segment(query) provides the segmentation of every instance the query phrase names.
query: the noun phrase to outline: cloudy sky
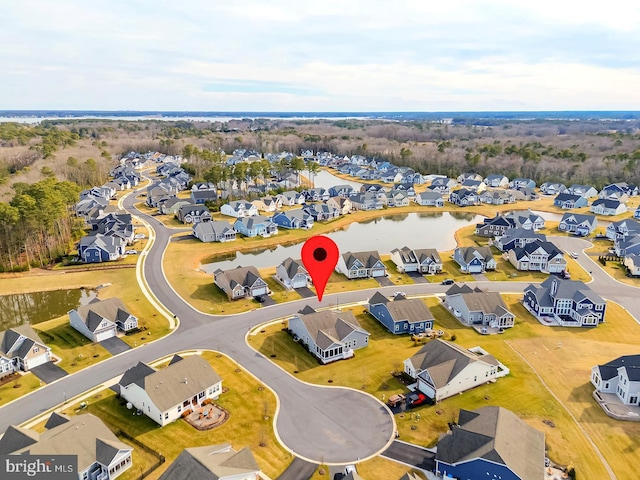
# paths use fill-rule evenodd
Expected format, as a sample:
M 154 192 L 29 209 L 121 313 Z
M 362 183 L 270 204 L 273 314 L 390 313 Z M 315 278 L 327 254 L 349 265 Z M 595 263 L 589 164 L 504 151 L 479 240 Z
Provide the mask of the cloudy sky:
M 0 109 L 198 110 L 203 111 L 466 111 L 489 110 L 640 110 L 640 1 L 620 0 L 607 2 L 560 0 L 381 0 L 232 0 L 21 0 L 4 2 L 0 19 Z

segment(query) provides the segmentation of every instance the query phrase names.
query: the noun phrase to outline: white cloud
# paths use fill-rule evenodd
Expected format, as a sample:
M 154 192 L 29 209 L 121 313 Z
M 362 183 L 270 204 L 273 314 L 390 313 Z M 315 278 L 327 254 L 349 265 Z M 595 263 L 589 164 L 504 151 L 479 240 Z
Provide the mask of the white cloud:
M 636 34 L 640 18 L 640 3 L 624 0 L 611 5 L 567 0 L 529 2 L 452 0 L 445 2 L 426 2 L 422 0 L 300 2 L 296 0 L 201 1 L 174 1 L 116 0 L 100 5 L 77 0 L 57 1 L 25 0 L 2 7 L 6 25 L 0 32 L 0 85 L 0 104 L 5 108 L 260 110 L 373 110 L 640 109 L 636 88 L 640 81 L 640 37 Z

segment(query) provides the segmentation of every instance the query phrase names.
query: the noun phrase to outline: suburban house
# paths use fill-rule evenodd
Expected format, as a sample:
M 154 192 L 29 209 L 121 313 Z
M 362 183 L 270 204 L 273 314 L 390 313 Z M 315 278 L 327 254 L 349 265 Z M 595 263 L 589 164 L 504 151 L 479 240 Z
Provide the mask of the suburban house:
M 290 206 L 303 205 L 305 202 L 305 197 L 303 193 L 295 191 L 287 191 L 277 196 L 281 199 L 283 206 Z
M 625 257 L 632 255 L 640 253 L 640 234 L 635 234 L 614 240 L 614 250 L 615 254 L 619 257 Z
M 396 294 L 393 299 L 389 299 L 379 292 L 377 292 L 368 300 L 368 312 L 383 325 L 393 334 L 414 333 L 420 333 L 433 329 L 434 316 L 424 302 L 420 299 L 407 299 L 404 295 Z
M 525 288 L 522 303 L 543 325 L 556 326 L 581 326 L 594 327 L 604 321 L 606 302 L 581 281 L 565 280 L 555 277 L 550 277 L 539 285 L 531 284 Z
M 617 191 L 626 195 L 629 197 L 638 195 L 638 188 L 636 185 L 630 184 L 626 182 L 617 182 L 619 183 L 610 184 L 604 187 L 603 191 L 610 193 Z
M 338 211 L 340 215 L 344 215 L 350 213 L 353 207 L 350 199 L 345 197 L 333 196 L 328 199 L 326 203 L 330 208 L 334 208 Z
M 316 312 L 310 307 L 306 307 L 303 311 L 307 313 L 300 313 L 290 318 L 288 322 L 288 328 L 294 338 L 299 341 L 323 364 L 352 357 L 355 350 L 368 346 L 370 333 L 362 328 L 351 311 L 331 311 L 327 310 Z
M 167 197 L 157 203 L 158 211 L 160 214 L 177 216 L 178 211 L 180 207 L 193 203 L 186 199 L 175 197 Z
M 581 236 L 587 236 L 594 232 L 597 226 L 597 218 L 593 215 L 566 213 L 564 213 L 558 226 L 558 230 L 562 232 L 566 232 Z
M 68 416 L 54 411 L 45 424 L 45 430 L 41 432 L 17 426 L 9 426 L 0 441 L 0 455 L 15 455 L 15 459 L 26 458 L 30 455 L 74 455 L 77 459 L 77 471 L 74 475 L 80 480 L 110 480 L 116 478 L 132 466 L 132 447 L 120 441 L 116 435 L 97 417 L 91 414 Z M 46 474 L 37 477 L 45 478 Z
M 492 381 L 509 373 L 508 369 L 480 347 L 476 347 L 468 350 L 452 342 L 448 342 L 440 339 L 433 339 L 425 344 L 417 353 L 403 362 L 405 374 L 417 381 L 417 389 L 436 402 Z
M 427 191 L 431 191 L 436 192 L 442 194 L 447 194 L 457 185 L 457 181 L 453 179 L 445 177 L 437 177 L 432 180 L 430 185 L 427 187 Z
M 418 204 L 424 206 L 429 206 L 444 207 L 444 200 L 441 193 L 433 191 L 428 191 L 417 194 L 414 200 Z
M 627 269 L 628 274 L 635 277 L 640 276 L 640 248 L 639 253 L 626 255 L 623 260 L 623 264 Z
M 532 189 L 536 187 L 536 183 L 533 179 L 525 178 L 517 177 L 519 178 L 515 178 L 508 184 L 509 188 L 516 189 L 521 189 L 530 188 Z
M 453 257 L 460 267 L 463 272 L 472 273 L 481 273 L 487 270 L 495 270 L 496 266 L 496 262 L 489 247 L 457 247 L 454 251 Z
M 536 241 L 527 244 L 522 247 L 517 247 L 510 250 L 508 254 L 510 263 L 519 270 L 524 271 L 540 271 L 544 273 L 561 273 L 566 271 L 567 262 L 562 251 L 557 248 L 553 243 L 546 241 Z
M 214 273 L 214 282 L 221 290 L 227 294 L 229 300 L 233 300 L 248 297 L 253 297 L 268 294 L 268 285 L 260 276 L 257 268 L 253 266 L 245 267 L 238 266 L 234 269 L 226 270 L 217 269 Z
M 328 200 L 330 197 L 329 191 L 324 188 L 318 187 L 319 188 L 314 188 L 303 191 L 303 193 L 307 202 L 319 202 Z
M 386 202 L 387 206 L 392 207 L 398 207 L 409 206 L 410 202 L 410 198 L 406 190 L 392 190 L 386 193 Z
M 430 274 L 442 272 L 443 264 L 438 253 L 435 249 L 419 249 L 413 250 L 405 246 L 400 249 L 395 249 L 391 251 L 391 259 L 395 264 L 400 273 L 415 272 Z
M 125 332 L 138 328 L 138 319 L 129 312 L 123 302 L 118 298 L 111 298 L 91 303 L 87 305 L 81 306 L 68 312 L 71 326 L 93 342 L 100 342 L 109 338 L 116 336 L 118 329 Z
M 224 444 L 185 448 L 159 478 L 159 480 L 257 480 L 261 471 L 249 447 L 245 447 L 238 451 L 234 450 L 229 443 Z
M 592 368 L 591 375 L 591 382 L 596 389 L 596 393 L 615 394 L 624 405 L 640 406 L 640 355 L 626 355 L 617 358 L 603 365 L 597 365 Z
M 479 197 L 480 202 L 490 204 L 496 205 L 511 204 L 516 202 L 515 196 L 511 193 L 507 191 L 503 190 L 488 190 L 481 193 Z
M 504 190 L 508 193 L 513 195 L 516 201 L 534 201 L 539 199 L 539 196 L 536 190 L 532 188 L 521 188 L 519 189 L 510 189 Z
M 482 333 L 489 333 L 489 328 L 498 330 L 513 327 L 515 322 L 515 317 L 513 313 L 508 310 L 501 296 L 498 292 L 491 292 L 473 291 L 471 292 L 447 293 L 444 302 L 453 315 L 464 324 L 468 326 L 472 326 Z
M 564 184 L 551 182 L 545 182 L 540 185 L 540 189 L 543 194 L 548 195 L 552 195 L 554 196 L 565 191 L 567 187 Z
M 282 199 L 279 197 L 266 196 L 256 200 L 254 200 L 250 203 L 260 212 L 274 212 L 282 207 Z
M 484 179 L 484 183 L 489 187 L 495 188 L 508 186 L 510 180 L 505 176 L 501 174 L 490 174 Z
M 201 205 L 182 205 L 178 210 L 177 215 L 177 219 L 183 223 L 188 224 L 192 224 L 209 221 L 211 220 L 211 215 L 209 210 L 207 206 Z
M 258 215 L 258 210 L 256 206 L 246 200 L 238 200 L 226 203 L 221 207 L 220 212 L 223 215 L 231 216 L 237 218 L 249 217 Z
M 607 238 L 614 241 L 619 240 L 623 240 L 629 236 L 640 234 L 640 221 L 632 219 L 627 219 L 614 222 L 612 222 L 607 226 L 606 233 Z
M 439 438 L 435 458 L 436 471 L 440 472 L 445 478 L 521 480 L 536 480 L 545 478 L 545 459 L 546 455 L 544 434 L 520 419 L 512 412 L 502 407 L 488 406 L 472 411 L 460 409 L 458 422 L 449 424 L 451 429 Z
M 210 182 L 194 182 L 191 188 L 191 191 L 199 191 L 216 190 L 216 185 Z
M 599 199 L 593 201 L 590 207 L 590 211 L 595 214 L 606 215 L 610 216 L 617 215 L 627 212 L 627 208 L 626 204 L 618 200 L 615 200 L 599 198 Z
M 99 263 L 109 261 L 113 261 L 123 257 L 125 254 L 127 244 L 126 240 L 120 237 L 98 234 L 92 235 L 88 235 L 81 238 L 78 244 L 78 257 L 85 263 Z
M 328 190 L 330 197 L 340 197 L 347 198 L 354 194 L 355 190 L 349 185 L 344 184 L 342 185 L 336 185 L 332 187 Z
M 506 230 L 514 226 L 511 220 L 504 215 L 496 214 L 496 216 L 491 218 L 485 218 L 482 223 L 476 224 L 476 230 L 475 235 L 483 237 L 492 237 L 501 236 L 504 232 Z
M 197 205 L 201 204 L 205 204 L 207 202 L 215 202 L 218 198 L 216 190 L 192 190 L 190 194 L 190 198 L 192 203 Z
M 586 199 L 598 196 L 598 191 L 594 187 L 586 185 L 574 184 L 566 189 L 566 192 L 573 195 L 580 195 Z
M 222 380 L 206 360 L 198 355 L 190 355 L 183 358 L 175 354 L 168 366 L 159 370 L 153 368 L 142 362 L 128 369 L 118 382 L 119 395 L 158 424 L 164 426 L 180 418 L 185 412 L 192 411 L 202 406 L 204 400 L 216 400 L 222 392 Z
M 314 221 L 313 217 L 302 209 L 294 209 L 276 213 L 271 217 L 271 221 L 279 227 L 290 229 L 308 229 L 312 228 Z
M 321 203 L 319 204 L 315 204 L 307 205 L 303 207 L 303 211 L 307 213 L 316 221 L 325 221 L 330 220 L 336 218 L 340 216 L 340 211 L 337 209 L 328 205 L 328 204 Z
M 477 180 L 482 182 L 483 178 L 480 174 L 476 173 L 468 172 L 464 172 L 466 173 L 463 173 L 457 177 L 457 181 L 460 183 L 464 182 L 466 180 Z
M 534 231 L 521 228 L 510 228 L 505 230 L 503 234 L 494 238 L 493 245 L 501 251 L 504 252 L 508 251 L 514 248 L 522 247 L 529 243 L 539 241 L 546 241 L 546 235 Z
M 629 195 L 624 191 L 613 184 L 604 188 L 598 195 L 598 198 L 603 199 L 616 200 L 624 203 L 628 201 Z
M 210 221 L 208 222 L 203 222 L 197 223 L 193 226 L 192 231 L 193 236 L 194 236 L 203 242 L 221 242 L 232 241 L 236 239 L 236 231 L 227 221 Z
M 234 229 L 239 233 L 245 236 L 250 237 L 260 236 L 267 237 L 278 233 L 278 226 L 269 218 L 259 215 L 239 218 L 234 222 Z
M 378 198 L 375 193 L 369 192 L 364 193 L 359 193 L 349 198 L 351 202 L 353 210 L 377 210 L 382 209 L 384 205 L 383 201 Z
M 19 370 L 28 371 L 32 368 L 48 362 L 52 360 L 51 350 L 42 340 L 29 324 L 23 324 L 0 332 L 0 378 Z
M 462 207 L 467 206 L 478 205 L 480 202 L 479 197 L 477 193 L 471 190 L 461 188 L 451 192 L 449 195 L 449 202 Z
M 294 260 L 289 257 L 276 267 L 276 278 L 286 289 L 293 289 L 307 287 L 312 281 L 310 276 L 300 260 Z
M 335 270 L 345 275 L 349 279 L 386 276 L 386 268 L 377 251 L 368 251 L 364 252 L 347 252 L 341 255 Z
M 588 206 L 588 202 L 586 197 L 579 195 L 564 192 L 557 195 L 554 199 L 554 205 L 563 209 L 569 209 L 580 208 Z
M 505 214 L 505 217 L 512 222 L 514 227 L 523 229 L 536 231 L 545 228 L 545 219 L 540 215 L 529 210 L 522 211 L 516 211 Z
M 487 185 L 481 180 L 469 179 L 465 179 L 460 186 L 464 189 L 471 190 L 479 194 L 483 192 L 487 189 Z

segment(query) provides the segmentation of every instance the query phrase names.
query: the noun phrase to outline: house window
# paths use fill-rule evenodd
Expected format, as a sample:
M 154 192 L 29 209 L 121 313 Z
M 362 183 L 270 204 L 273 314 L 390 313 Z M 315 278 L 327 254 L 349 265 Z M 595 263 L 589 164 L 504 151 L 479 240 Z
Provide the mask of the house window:
M 177 410 L 179 414 L 182 410 L 182 406 L 180 405 L 178 405 Z
M 202 391 L 204 392 L 200 392 L 198 395 L 198 398 L 203 398 L 205 395 L 205 391 Z
M 39 351 L 39 347 L 34 347 L 33 352 L 33 353 L 37 353 Z
M 164 414 L 164 419 L 167 420 L 169 415 L 168 416 L 168 412 Z
M 107 322 L 103 322 L 101 325 L 101 327 L 106 327 L 107 326 Z

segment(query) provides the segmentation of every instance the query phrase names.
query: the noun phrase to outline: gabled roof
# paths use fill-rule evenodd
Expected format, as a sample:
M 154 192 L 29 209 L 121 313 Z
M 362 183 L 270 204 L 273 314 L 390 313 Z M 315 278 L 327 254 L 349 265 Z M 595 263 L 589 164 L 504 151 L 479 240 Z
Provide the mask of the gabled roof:
M 246 287 L 250 287 L 259 279 L 264 282 L 260 276 L 256 267 L 252 266 L 244 267 L 238 266 L 237 268 L 224 271 L 219 269 L 214 272 L 215 282 L 222 287 L 226 287 L 233 289 L 239 285 Z
M 474 287 L 473 289 L 466 284 L 459 285 L 454 283 L 445 293 L 448 296 L 462 293 L 483 292 L 479 287 Z
M 560 193 L 555 197 L 555 201 L 564 202 L 570 201 L 574 202 L 584 197 L 578 194 L 564 193 Z
M 0 441 L 0 453 L 23 454 L 27 452 L 32 455 L 59 454 L 70 454 L 78 456 L 78 470 L 83 471 L 96 461 L 108 466 L 114 459 L 117 453 L 122 450 L 130 452 L 133 448 L 119 440 L 99 418 L 91 414 L 84 414 L 70 417 L 64 422 L 53 421 L 54 426 L 40 434 L 14 426 L 10 427 Z
M 514 252 L 516 258 L 520 258 L 531 255 L 540 249 L 544 250 L 548 255 L 549 259 L 563 254 L 552 242 L 544 241 L 540 241 L 538 240 L 527 244 L 523 247 L 515 247 Z
M 234 450 L 230 444 L 226 444 L 187 448 L 183 451 L 161 476 L 159 480 L 217 480 L 260 472 L 260 469 L 250 449 L 246 447 L 239 451 Z
M 438 443 L 436 459 L 449 464 L 456 464 L 480 458 L 496 463 L 505 465 L 515 473 L 521 480 L 538 480 L 544 477 L 544 464 L 542 460 L 545 455 L 544 434 L 526 424 L 510 411 L 500 407 L 490 406 L 481 408 L 474 411 L 460 410 L 458 425 L 452 425 L 451 431 L 441 437 Z
M 603 208 L 612 209 L 616 209 L 623 203 L 618 200 L 600 198 L 592 202 L 592 207 L 595 206 L 603 205 L 605 207 Z
M 208 222 L 199 222 L 194 225 L 193 231 L 202 234 L 213 234 L 217 235 L 224 234 L 228 232 L 236 232 L 232 225 L 225 221 L 210 221 Z
M 334 343 L 339 344 L 346 337 L 354 331 L 358 331 L 368 335 L 369 333 L 361 327 L 353 313 L 347 311 L 343 312 L 337 312 L 325 310 L 306 314 L 301 314 L 298 316 L 317 345 L 322 349 L 328 348 Z
M 369 299 L 369 305 L 385 304 L 388 311 L 393 321 L 399 321 L 406 320 L 410 322 L 433 320 L 433 314 L 421 299 L 408 299 L 402 295 L 397 295 L 394 299 L 390 301 L 379 292 L 377 292 Z
M 414 355 L 409 360 L 416 370 L 426 370 L 431 378 L 436 388 L 442 388 L 455 378 L 458 374 L 471 364 L 479 362 L 494 365 L 498 364 L 494 356 L 490 355 L 486 355 L 480 356 L 456 344 L 439 339 L 435 339 L 428 342 Z
M 131 315 L 122 301 L 118 298 L 114 298 L 102 300 L 85 305 L 77 308 L 76 311 L 81 319 L 90 331 L 95 332 L 105 318 L 111 322 L 124 321 Z
M 593 224 L 597 222 L 595 215 L 581 214 L 567 212 L 563 214 L 561 219 L 561 223 L 577 224 L 581 224 L 585 222 Z
M 342 255 L 346 265 L 347 269 L 350 269 L 356 261 L 358 261 L 367 268 L 372 268 L 377 262 L 381 262 L 380 254 L 376 251 L 366 251 L 364 252 L 347 252 Z
M 484 262 L 488 262 L 493 259 L 493 255 L 489 247 L 458 247 L 459 254 L 462 258 L 467 264 L 476 258 L 482 259 Z
M 289 279 L 293 278 L 296 274 L 300 273 L 304 275 L 308 275 L 307 271 L 300 260 L 294 260 L 290 257 L 287 257 L 282 263 Z
M 190 355 L 185 358 L 157 371 L 141 362 L 133 368 L 134 370 L 130 375 L 126 372 L 118 383 L 122 388 L 134 383 L 144 389 L 151 400 L 161 412 L 173 407 L 214 385 L 221 381 L 220 377 L 213 369 L 206 360 L 198 355 Z
M 241 223 L 249 230 L 250 230 L 262 224 L 269 224 L 273 223 L 271 219 L 261 215 L 255 215 L 257 216 L 243 217 L 239 218 L 235 221 Z
M 44 346 L 45 345 L 43 341 L 35 331 L 28 323 L 14 327 L 10 328 L 4 331 L 0 332 L 0 354 L 7 355 L 9 351 L 13 349 L 14 346 L 21 336 L 25 337 L 30 340 L 29 345 L 33 345 L 34 342 Z M 10 356 L 21 356 L 18 350 Z
M 397 253 L 402 261 L 403 264 L 408 264 L 417 263 L 418 259 L 414 253 L 414 251 L 406 246 L 405 246 L 400 249 L 392 249 L 391 254 Z
M 539 285 L 540 287 L 546 291 L 546 293 L 554 298 L 565 299 L 571 299 L 577 302 L 583 299 L 587 299 L 596 304 L 605 304 L 605 300 L 602 298 L 581 281 L 560 279 L 556 277 L 549 277 Z M 556 289 L 555 294 L 551 294 L 552 288 L 555 283 Z

